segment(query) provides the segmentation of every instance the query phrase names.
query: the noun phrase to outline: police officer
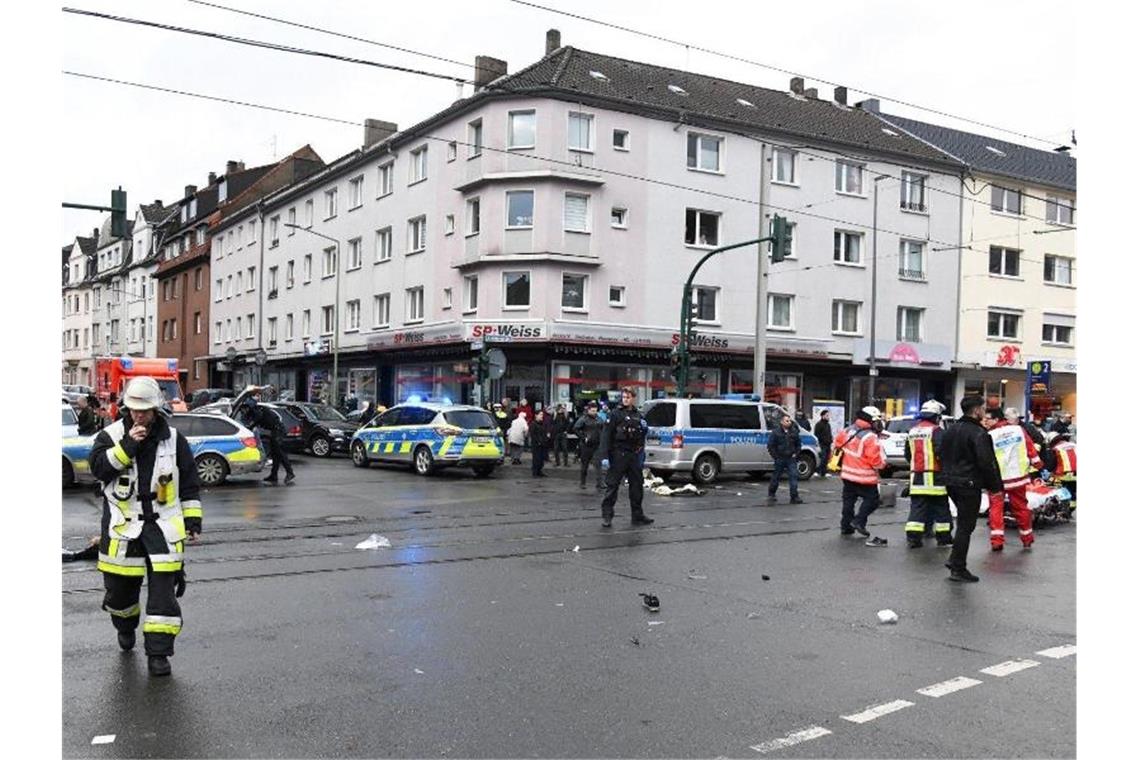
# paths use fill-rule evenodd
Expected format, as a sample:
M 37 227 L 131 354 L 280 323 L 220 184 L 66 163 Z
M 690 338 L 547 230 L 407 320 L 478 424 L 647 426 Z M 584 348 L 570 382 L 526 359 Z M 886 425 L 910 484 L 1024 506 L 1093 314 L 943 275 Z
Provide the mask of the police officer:
M 929 524 L 933 523 L 937 546 L 949 546 L 952 542 L 951 532 L 952 526 L 947 493 L 941 470 L 941 455 L 943 431 L 940 418 L 946 408 L 936 400 L 929 400 L 922 405 L 916 422 L 908 432 L 906 456 L 910 464 L 910 495 L 911 507 L 905 529 L 908 546 L 912 548 L 922 548 L 925 533 Z
M 590 401 L 586 406 L 586 413 L 575 421 L 572 432 L 578 436 L 580 464 L 580 488 L 585 489 L 589 469 L 592 463 L 595 468 L 597 490 L 603 490 L 603 472 L 600 459 L 597 455 L 600 446 L 604 424 L 598 416 L 598 404 L 594 401 Z
M 97 568 L 103 573 L 106 592 L 103 604 L 117 630 L 119 646 L 125 651 L 134 648 L 140 616 L 139 597 L 144 574 L 148 580 L 148 595 L 143 632 L 149 672 L 154 676 L 168 676 L 171 671 L 168 657 L 173 654 L 174 640 L 183 625 L 178 600 L 183 587 L 183 541 L 196 542 L 203 526 L 196 468 L 189 444 L 159 412 L 165 400 L 156 380 L 148 377 L 132 378 L 122 397 L 127 413 L 97 435 L 89 459 L 91 471 L 101 485 L 104 498 Z
M 243 403 L 246 408 L 246 415 L 252 425 L 259 429 L 272 463 L 269 475 L 263 479 L 266 483 L 276 484 L 280 467 L 284 467 L 286 474 L 284 481 L 289 486 L 295 479 L 295 474 L 287 454 L 284 450 L 282 440 L 285 433 L 283 422 L 275 410 L 257 402 L 254 397 L 248 397 Z
M 655 521 L 645 515 L 642 508 L 643 492 L 643 476 L 641 470 L 641 453 L 644 448 L 646 426 L 635 404 L 635 392 L 630 388 L 623 388 L 621 392 L 621 406 L 611 412 L 604 428 L 599 452 L 603 468 L 608 468 L 606 475 L 606 492 L 602 502 L 603 528 L 611 527 L 618 492 L 624 476 L 628 478 L 632 525 L 650 525 Z

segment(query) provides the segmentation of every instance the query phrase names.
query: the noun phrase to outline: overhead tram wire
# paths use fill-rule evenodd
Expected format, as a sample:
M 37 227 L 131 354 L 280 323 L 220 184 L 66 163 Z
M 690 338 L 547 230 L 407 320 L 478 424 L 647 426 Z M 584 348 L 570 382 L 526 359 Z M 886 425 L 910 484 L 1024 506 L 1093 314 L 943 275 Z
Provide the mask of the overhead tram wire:
M 86 74 L 81 72 L 63 71 L 66 75 L 135 87 L 247 107 L 326 120 L 358 127 L 360 123 L 333 117 L 323 117 L 313 114 L 287 109 L 152 85 Z M 591 167 L 592 171 L 657 185 L 757 206 L 759 202 L 755 200 L 610 169 Z M 783 207 L 765 202 L 766 208 L 832 222 L 848 227 L 873 228 L 870 224 L 807 212 L 796 208 Z M 576 168 L 581 168 L 572 162 L 546 156 L 526 154 L 483 144 L 479 146 L 481 150 L 508 155 L 523 156 L 536 161 Z M 420 137 L 424 139 L 473 147 L 474 143 L 439 135 L 425 134 Z M 952 247 L 944 250 L 969 250 L 989 255 L 987 251 L 928 237 L 926 242 L 943 244 Z M 880 232 L 910 239 L 910 234 L 879 226 Z M 1020 237 L 1023 233 L 1016 233 L 1005 237 Z M 809 265 L 806 269 L 825 265 Z
M 609 22 L 523 0 L 510 0 L 510 2 L 600 25 L 673 45 L 761 68 L 779 72 L 834 86 L 845 86 L 840 83 L 823 78 L 809 75 L 735 55 L 692 44 Z M 852 87 L 857 92 L 861 92 L 869 96 L 908 107 L 1009 134 L 1056 146 L 1056 141 L 972 119 L 890 96 Z

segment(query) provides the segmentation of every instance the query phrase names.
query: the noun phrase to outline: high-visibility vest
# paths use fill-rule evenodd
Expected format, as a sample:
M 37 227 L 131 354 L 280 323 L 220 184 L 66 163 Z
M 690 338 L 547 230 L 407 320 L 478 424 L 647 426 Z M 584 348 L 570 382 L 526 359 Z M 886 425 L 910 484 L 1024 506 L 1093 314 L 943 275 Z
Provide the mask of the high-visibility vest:
M 935 432 L 940 430 L 939 424 L 922 418 L 908 432 L 907 443 L 911 453 L 911 463 L 910 494 L 917 495 L 942 496 L 948 494 L 941 475 L 941 465 L 935 453 L 934 440 Z
M 1055 445 L 1054 449 L 1057 459 L 1056 475 L 1062 480 L 1069 481 L 1076 480 L 1077 462 L 1076 445 L 1070 442 L 1066 442 Z
M 886 464 L 876 434 L 871 428 L 848 428 L 840 433 L 837 444 L 843 451 L 841 471 L 841 479 L 852 482 L 867 485 L 877 485 L 879 481 L 878 471 Z
M 1040 468 L 1042 464 L 1034 446 L 1021 426 L 1002 423 L 989 431 L 1005 489 L 1016 488 L 1030 483 L 1029 474 L 1031 470 Z

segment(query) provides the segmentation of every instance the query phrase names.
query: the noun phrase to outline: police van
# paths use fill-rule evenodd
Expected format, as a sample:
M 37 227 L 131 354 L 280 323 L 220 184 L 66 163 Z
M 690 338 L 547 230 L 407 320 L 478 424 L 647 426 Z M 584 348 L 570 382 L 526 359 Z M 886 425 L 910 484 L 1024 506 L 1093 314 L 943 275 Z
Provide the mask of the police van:
M 782 407 L 767 402 L 720 399 L 663 399 L 647 402 L 641 410 L 648 425 L 645 466 L 656 476 L 666 478 L 678 473 L 690 473 L 695 482 L 705 484 L 712 482 L 723 472 L 746 472 L 754 476 L 773 471 L 774 463 L 767 449 L 769 430 L 779 425 L 779 418 L 788 414 Z M 796 465 L 800 479 L 809 479 L 817 469 L 820 455 L 819 443 L 814 435 L 793 424 L 800 432 L 800 440 L 803 447 Z
M 354 466 L 367 468 L 372 462 L 408 464 L 420 475 L 427 476 L 442 467 L 470 467 L 477 477 L 487 477 L 504 461 L 504 443 L 500 431 L 492 415 L 479 407 L 427 401 L 410 400 L 380 413 L 354 433 L 349 450 Z

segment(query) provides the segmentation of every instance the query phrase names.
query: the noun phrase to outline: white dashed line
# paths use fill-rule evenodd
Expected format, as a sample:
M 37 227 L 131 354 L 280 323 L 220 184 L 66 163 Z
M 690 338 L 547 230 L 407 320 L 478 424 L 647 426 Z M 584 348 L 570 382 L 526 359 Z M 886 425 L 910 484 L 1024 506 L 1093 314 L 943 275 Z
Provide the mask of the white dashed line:
M 1069 644 L 1048 649 L 1037 652 L 1038 655 L 1054 659 L 1058 659 L 1070 656 L 1076 654 L 1076 644 Z
M 843 719 L 850 722 L 860 724 L 871 721 L 888 714 L 913 706 L 914 703 L 904 700 L 895 700 L 893 701 L 870 707 L 863 711 L 852 715 L 840 716 Z
M 1036 661 L 1027 659 L 1020 659 L 1000 663 L 996 665 L 981 669 L 979 672 L 997 677 L 1004 677 L 1039 665 L 1040 663 Z
M 810 740 L 822 737 L 831 734 L 831 730 L 818 726 L 814 726 L 809 728 L 794 732 L 784 737 L 752 746 L 751 749 L 759 753 L 766 753 L 774 750 L 789 747 Z
M 114 742 L 116 738 L 116 735 L 112 734 L 110 735 L 99 735 L 94 737 L 91 742 L 92 745 L 109 744 Z
M 984 683 L 976 679 L 965 677 L 957 677 L 952 679 L 935 684 L 916 690 L 918 693 L 929 697 L 936 698 Z

